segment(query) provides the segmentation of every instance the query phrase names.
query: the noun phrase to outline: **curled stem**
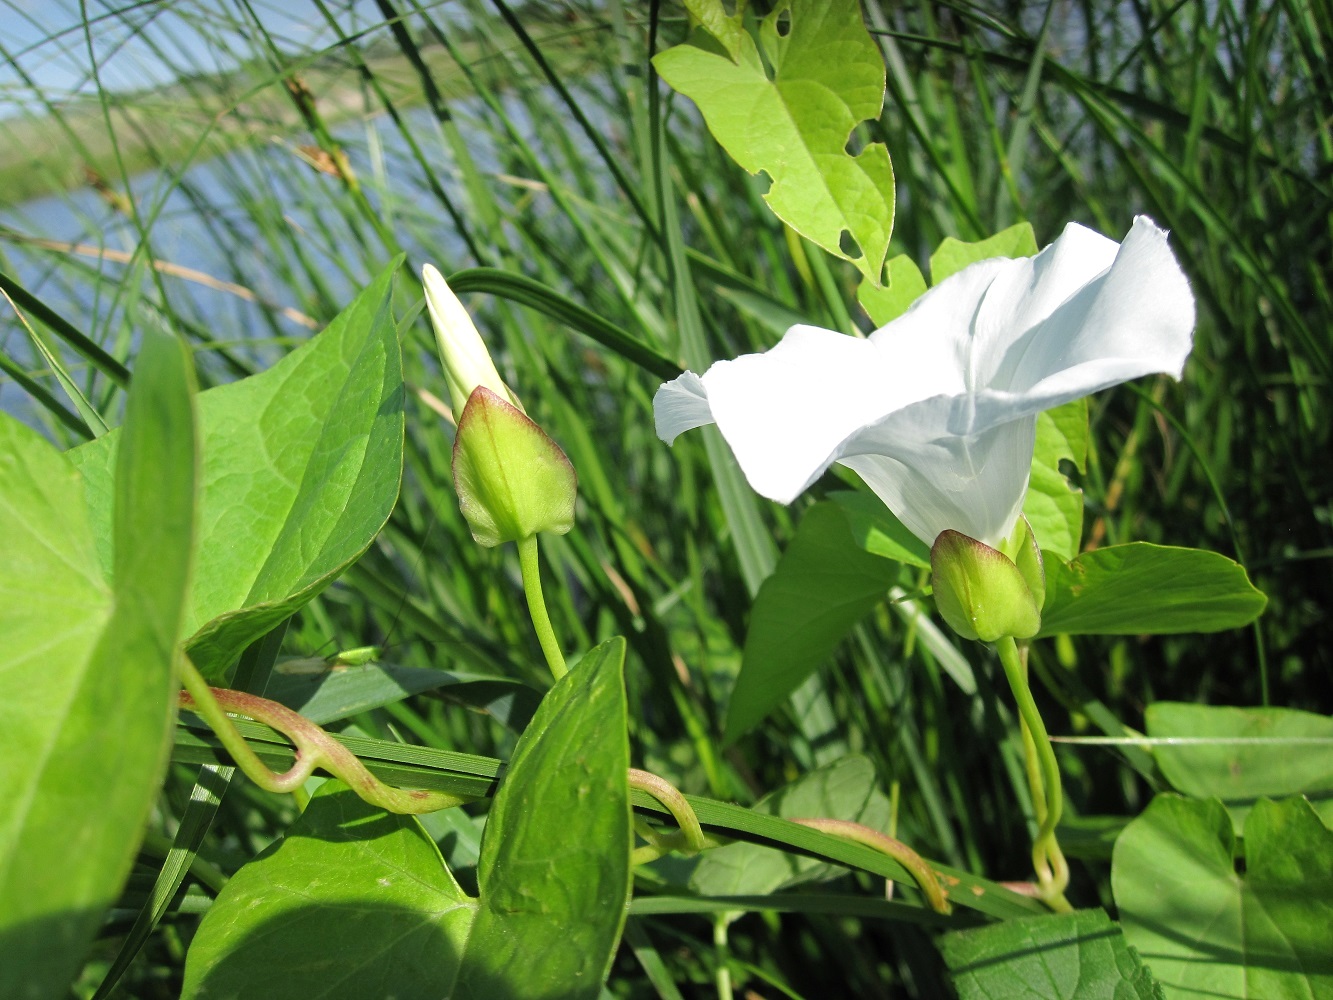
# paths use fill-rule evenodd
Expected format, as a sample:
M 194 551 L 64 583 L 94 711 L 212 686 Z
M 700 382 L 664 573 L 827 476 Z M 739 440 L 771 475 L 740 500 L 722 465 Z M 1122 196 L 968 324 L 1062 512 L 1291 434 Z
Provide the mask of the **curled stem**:
M 469 800 L 443 792 L 394 788 L 385 784 L 373 775 L 357 757 L 322 728 L 282 704 L 248 693 L 210 687 L 187 657 L 182 674 L 185 689 L 180 696 L 180 706 L 196 713 L 209 725 L 242 772 L 263 789 L 279 793 L 295 793 L 318 767 L 347 783 L 363 800 L 391 812 L 419 814 L 453 807 Z M 292 767 L 279 775 L 268 768 L 244 739 L 227 713 L 242 715 L 265 724 L 285 735 L 297 749 Z
M 629 786 L 652 797 L 668 810 L 677 823 L 678 829 L 676 834 L 663 836 L 644 824 L 636 823 L 636 829 L 649 843 L 649 851 L 655 852 L 651 858 L 642 847 L 635 853 L 635 861 L 639 863 L 639 852 L 644 852 L 643 860 L 652 860 L 674 850 L 689 855 L 695 854 L 705 849 L 708 845 L 695 811 L 681 792 L 663 778 L 650 772 L 631 768 L 629 772 Z
M 798 818 L 791 821 L 833 836 L 868 847 L 892 858 L 908 870 L 930 906 L 936 913 L 949 914 L 952 909 L 938 875 L 921 856 L 901 841 L 859 823 L 833 819 L 811 818 Z
M 1024 660 L 1013 637 L 1005 637 L 997 641 L 996 647 L 1009 684 L 1015 698 L 1025 733 L 1025 759 L 1030 787 L 1042 794 L 1034 794 L 1034 802 L 1042 803 L 1037 809 L 1039 827 L 1033 843 L 1033 860 L 1044 902 L 1059 913 L 1072 910 L 1064 895 L 1069 879 L 1068 865 L 1059 846 L 1056 831 L 1063 809 L 1062 789 L 1058 761 L 1028 685 Z M 1035 753 L 1027 752 L 1029 740 Z
M 525 594 L 530 614 L 541 648 L 554 677 L 557 681 L 565 675 L 568 669 L 552 626 L 544 599 L 540 577 L 538 542 L 535 535 L 530 535 L 517 542 L 520 559 L 520 565 Z

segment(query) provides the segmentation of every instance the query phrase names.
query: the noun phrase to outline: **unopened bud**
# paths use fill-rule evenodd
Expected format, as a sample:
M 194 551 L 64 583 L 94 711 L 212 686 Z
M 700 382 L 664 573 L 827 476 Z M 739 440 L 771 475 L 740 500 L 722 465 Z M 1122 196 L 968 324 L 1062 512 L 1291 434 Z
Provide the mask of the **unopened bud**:
M 946 530 L 938 536 L 931 550 L 932 583 L 937 607 L 948 625 L 963 638 L 992 642 L 1006 636 L 1020 639 L 1033 637 L 1040 630 L 1040 609 L 1044 599 L 1044 574 L 1034 540 L 1017 548 L 1018 564 L 1000 551 L 957 531 Z
M 545 530 L 563 534 L 572 528 L 577 487 L 576 473 L 564 452 L 535 422 L 491 389 L 481 384 L 472 391 L 459 418 L 453 453 L 453 476 L 462 511 L 478 544 L 491 547 L 507 541 L 518 541 Z

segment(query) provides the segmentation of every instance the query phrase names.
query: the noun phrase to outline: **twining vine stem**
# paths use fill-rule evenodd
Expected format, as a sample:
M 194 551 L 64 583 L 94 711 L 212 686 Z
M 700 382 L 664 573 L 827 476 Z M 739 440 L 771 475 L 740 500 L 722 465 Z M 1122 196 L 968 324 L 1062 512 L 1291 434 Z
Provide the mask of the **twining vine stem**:
M 1028 681 L 1025 661 L 1013 637 L 1003 637 L 995 644 L 1008 681 L 1017 703 L 1025 734 L 1025 756 L 1030 786 L 1043 794 L 1034 795 L 1039 825 L 1033 844 L 1033 860 L 1040 888 L 1040 898 L 1055 911 L 1068 913 L 1072 908 L 1064 895 L 1069 879 L 1068 865 L 1059 846 L 1055 831 L 1061 817 L 1063 806 L 1060 772 L 1054 750 L 1032 695 Z M 1030 739 L 1036 755 L 1026 752 L 1026 743 Z
M 385 784 L 373 775 L 357 757 L 322 728 L 284 705 L 249 693 L 210 687 L 187 656 L 183 661 L 182 678 L 185 688 L 180 697 L 181 707 L 196 713 L 209 725 L 242 772 L 263 789 L 279 793 L 297 793 L 317 767 L 345 781 L 363 800 L 395 813 L 426 813 L 459 805 L 470 800 L 439 791 L 400 789 Z M 228 713 L 242 715 L 268 725 L 285 735 L 296 747 L 295 761 L 289 770 L 278 775 L 263 763 L 241 735 Z

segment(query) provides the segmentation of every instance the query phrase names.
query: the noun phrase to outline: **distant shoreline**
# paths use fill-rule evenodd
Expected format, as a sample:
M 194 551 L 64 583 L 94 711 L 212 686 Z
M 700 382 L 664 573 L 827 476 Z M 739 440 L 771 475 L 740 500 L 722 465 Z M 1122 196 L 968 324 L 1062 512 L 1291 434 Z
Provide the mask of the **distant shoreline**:
M 296 62 L 285 73 L 262 76 L 251 69 L 181 81 L 145 91 L 108 94 L 106 112 L 97 97 L 79 97 L 43 114 L 0 118 L 0 186 L 11 209 L 33 200 L 89 186 L 113 204 L 125 196 L 122 178 L 175 166 L 188 156 L 192 165 L 278 138 L 298 138 L 309 130 L 299 105 L 307 100 L 322 123 L 330 126 L 383 113 L 387 108 L 367 85 L 363 71 L 348 58 L 335 53 L 306 65 Z M 364 64 L 397 110 L 426 103 L 419 71 L 398 51 L 363 53 Z M 475 93 L 465 74 L 442 46 L 422 46 L 418 52 L 445 105 Z M 559 71 L 576 76 L 587 70 L 588 32 L 563 28 L 540 40 L 544 57 Z M 485 57 L 478 42 L 459 43 L 472 71 L 489 87 L 502 90 L 515 82 L 508 62 Z M 311 148 L 293 150 L 313 168 L 336 174 L 336 151 Z M 115 135 L 114 145 L 106 127 L 109 115 Z

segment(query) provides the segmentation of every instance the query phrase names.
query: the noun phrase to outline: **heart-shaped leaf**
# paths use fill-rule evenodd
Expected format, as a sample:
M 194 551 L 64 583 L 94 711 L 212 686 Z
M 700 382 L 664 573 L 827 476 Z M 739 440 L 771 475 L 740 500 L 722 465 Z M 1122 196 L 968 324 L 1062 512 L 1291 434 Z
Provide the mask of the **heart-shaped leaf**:
M 447 870 L 438 850 L 414 817 L 389 814 L 364 802 L 339 781 L 327 781 L 283 839 L 241 869 L 226 885 L 201 924 L 187 956 L 183 997 L 271 1000 L 377 997 L 446 997 L 455 976 L 476 907 Z
M 1251 810 L 1244 827 L 1244 870 L 1238 873 L 1235 858 L 1236 840 L 1228 814 L 1220 801 L 1187 799 L 1169 794 L 1160 795 L 1119 836 L 1113 853 L 1112 886 L 1127 941 L 1137 949 L 1169 999 L 1209 997 L 1242 1000 L 1333 996 L 1333 834 L 1303 799 L 1262 800 Z
M 401 358 L 388 301 L 396 262 L 381 273 L 323 332 L 264 373 L 199 395 L 202 455 L 197 580 L 187 613 L 188 650 L 197 667 L 212 681 L 222 680 L 242 649 L 300 608 L 362 554 L 383 525 L 396 501 L 402 468 L 403 428 Z M 85 478 L 85 494 L 105 565 L 110 565 L 110 482 L 119 436 L 114 432 L 69 452 Z
M 5 558 L 0 561 L 0 634 L 5 636 L 6 658 L 0 669 L 0 849 L 0 996 L 39 997 L 63 995 L 130 866 L 166 763 L 178 684 L 176 662 L 188 581 L 195 501 L 195 435 L 193 374 L 186 349 L 172 336 L 148 331 L 144 336 L 126 407 L 121 449 L 111 478 L 108 532 L 112 570 L 107 585 L 81 497 L 84 488 L 72 463 L 31 430 L 0 414 L 0 533 L 5 539 Z

